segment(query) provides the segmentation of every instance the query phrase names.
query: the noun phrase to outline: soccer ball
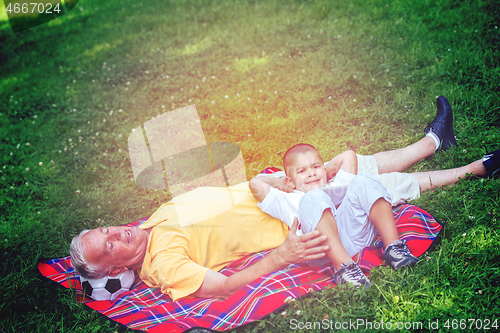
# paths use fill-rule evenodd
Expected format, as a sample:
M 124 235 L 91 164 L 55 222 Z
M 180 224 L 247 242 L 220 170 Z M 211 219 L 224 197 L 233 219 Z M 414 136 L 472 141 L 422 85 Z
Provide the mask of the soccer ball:
M 88 279 L 81 277 L 80 278 L 82 289 L 86 295 L 96 300 L 114 300 L 120 295 L 130 290 L 130 288 L 134 282 L 135 279 L 133 270 L 127 270 L 115 276 L 108 276 L 97 279 Z

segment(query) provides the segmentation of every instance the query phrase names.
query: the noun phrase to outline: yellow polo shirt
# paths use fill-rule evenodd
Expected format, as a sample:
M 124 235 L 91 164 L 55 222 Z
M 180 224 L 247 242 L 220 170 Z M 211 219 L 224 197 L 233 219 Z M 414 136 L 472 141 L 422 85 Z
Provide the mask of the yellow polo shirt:
M 252 195 L 247 182 L 227 188 L 202 187 L 176 197 L 168 203 L 162 205 L 140 228 L 153 228 L 150 234 L 145 259 L 139 274 L 141 278 L 148 286 L 161 288 L 162 293 L 168 294 L 174 301 L 194 293 L 200 287 L 208 269 L 219 271 L 229 263 L 249 254 L 277 247 L 282 244 L 288 234 L 288 227 L 280 221 L 261 211 L 257 206 L 257 201 Z

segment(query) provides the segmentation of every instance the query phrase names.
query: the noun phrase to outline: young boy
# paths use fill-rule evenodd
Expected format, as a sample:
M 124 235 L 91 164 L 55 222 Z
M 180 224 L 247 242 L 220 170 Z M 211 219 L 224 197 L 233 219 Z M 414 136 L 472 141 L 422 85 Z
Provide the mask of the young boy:
M 291 227 L 297 217 L 299 222 L 297 234 L 307 233 L 316 230 L 327 237 L 327 256 L 335 268 L 335 283 L 342 284 L 350 282 L 356 285 L 367 285 L 371 283 L 351 257 L 364 247 L 369 245 L 378 232 L 381 236 L 385 249 L 384 257 L 387 264 L 396 270 L 401 267 L 415 265 L 418 261 L 399 238 L 392 211 L 390 195 L 378 180 L 367 174 L 357 175 L 357 158 L 355 152 L 347 151 L 337 156 L 325 165 L 318 151 L 310 144 L 298 144 L 289 149 L 283 158 L 283 162 L 286 178 L 256 177 L 250 181 L 249 186 L 261 210 L 281 220 Z M 331 199 L 321 188 L 327 186 L 327 180 L 335 177 L 335 183 L 349 184 L 341 205 L 334 206 Z

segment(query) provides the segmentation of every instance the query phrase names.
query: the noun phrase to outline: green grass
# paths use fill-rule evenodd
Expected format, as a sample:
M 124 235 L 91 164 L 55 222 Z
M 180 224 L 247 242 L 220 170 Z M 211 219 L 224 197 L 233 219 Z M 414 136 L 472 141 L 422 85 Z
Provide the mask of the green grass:
M 435 115 L 435 96 L 444 95 L 451 101 L 455 116 L 455 131 L 459 146 L 415 165 L 410 171 L 458 167 L 499 146 L 500 128 L 499 73 L 499 0 L 477 1 L 268 1 L 108 1 L 82 0 L 75 9 L 58 19 L 32 29 L 13 34 L 3 19 L 0 28 L 0 263 L 0 332 L 105 332 L 124 331 L 75 301 L 74 291 L 63 290 L 41 279 L 35 267 L 39 258 L 67 256 L 70 239 L 84 228 L 125 223 L 148 215 L 170 198 L 166 192 L 141 189 L 134 184 L 126 140 L 132 129 L 155 116 L 191 104 L 196 104 L 207 141 L 228 141 L 240 144 L 249 179 L 268 165 L 280 166 L 283 150 L 298 142 L 312 143 L 327 159 L 349 148 L 363 154 L 402 147 L 421 139 L 424 127 Z M 499 180 L 473 179 L 425 194 L 415 202 L 447 225 L 442 244 L 424 257 L 418 268 L 397 272 L 377 267 L 370 278 L 376 287 L 355 291 L 338 288 L 317 293 L 288 305 L 286 309 L 259 322 L 239 328 L 237 332 L 288 332 L 291 319 L 306 321 L 364 319 L 376 322 L 432 322 L 438 319 L 500 319 L 498 300 L 500 295 Z

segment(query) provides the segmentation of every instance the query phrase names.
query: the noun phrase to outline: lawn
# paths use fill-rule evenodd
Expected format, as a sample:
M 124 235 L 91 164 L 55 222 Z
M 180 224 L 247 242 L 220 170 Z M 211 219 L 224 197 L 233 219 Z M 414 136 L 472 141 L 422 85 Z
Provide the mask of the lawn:
M 282 153 L 292 145 L 303 141 L 315 145 L 326 159 L 350 148 L 363 155 L 403 147 L 422 138 L 425 126 L 434 118 L 436 96 L 443 95 L 449 99 L 455 115 L 455 130 L 458 146 L 414 165 L 409 172 L 457 167 L 480 158 L 484 153 L 500 148 L 500 32 L 500 1 L 317 0 L 221 1 L 199 0 L 102 1 L 81 0 L 73 10 L 57 19 L 31 29 L 13 34 L 2 9 L 0 16 L 0 332 L 105 332 L 126 331 L 75 301 L 75 293 L 42 280 L 35 267 L 39 259 L 66 256 L 72 237 L 84 228 L 123 224 L 149 215 L 172 197 L 167 190 L 144 190 L 134 183 L 127 141 L 132 130 L 155 116 L 195 103 L 207 142 L 227 141 L 237 143 L 242 150 L 248 180 L 267 166 L 281 166 Z M 371 277 L 374 287 L 362 291 L 336 287 L 293 302 L 288 308 L 261 321 L 234 330 L 238 332 L 289 332 L 292 320 L 312 323 L 326 318 L 341 322 L 360 319 L 376 322 L 422 322 L 425 326 L 439 319 L 443 332 L 453 328 L 450 320 L 479 319 L 500 325 L 500 234 L 500 180 L 491 178 L 466 180 L 425 194 L 415 202 L 447 225 L 441 244 L 423 257 L 418 267 L 396 272 L 384 267 L 375 269 Z

